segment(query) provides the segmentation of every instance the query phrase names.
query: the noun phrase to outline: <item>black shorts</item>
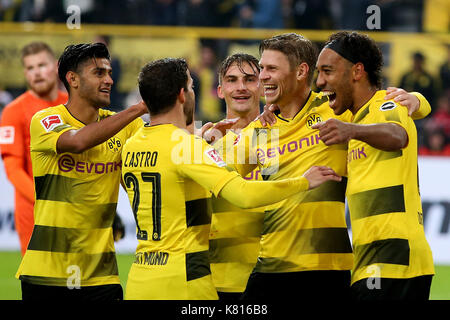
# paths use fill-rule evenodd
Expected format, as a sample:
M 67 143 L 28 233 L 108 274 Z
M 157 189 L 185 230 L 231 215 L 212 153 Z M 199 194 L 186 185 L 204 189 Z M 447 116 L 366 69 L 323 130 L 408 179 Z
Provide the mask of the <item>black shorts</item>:
M 421 276 L 412 278 L 404 279 L 381 278 L 371 279 L 363 279 L 356 282 L 351 286 L 351 296 L 353 300 L 360 301 L 379 301 L 383 300 L 387 301 L 402 300 L 409 300 L 424 301 L 429 300 L 430 290 L 432 279 L 432 275 L 425 276 Z
M 350 287 L 351 273 L 349 270 L 341 271 L 328 270 L 326 271 L 309 271 L 282 273 L 261 273 L 255 272 L 250 275 L 242 300 L 255 300 L 278 301 L 294 300 L 299 301 L 299 299 L 312 301 L 310 300 L 348 300 L 350 297 Z
M 241 292 L 223 292 L 217 291 L 217 292 L 219 299 L 219 300 L 236 301 L 240 300 L 241 297 L 243 293 Z
M 123 300 L 123 290 L 120 284 L 116 284 L 93 286 L 88 286 L 70 289 L 64 286 L 49 286 L 32 284 L 27 282 L 21 281 L 22 293 L 22 300 L 27 301 L 44 301 L 42 300 L 51 301 L 57 300 L 74 301 L 112 301 Z

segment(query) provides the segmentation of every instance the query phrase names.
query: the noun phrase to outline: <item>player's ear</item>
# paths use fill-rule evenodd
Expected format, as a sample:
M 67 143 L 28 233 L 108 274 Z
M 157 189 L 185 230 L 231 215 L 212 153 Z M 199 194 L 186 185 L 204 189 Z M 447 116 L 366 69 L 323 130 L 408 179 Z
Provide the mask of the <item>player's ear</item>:
M 69 83 L 70 87 L 77 88 L 78 88 L 79 84 L 79 75 L 72 71 L 68 71 L 66 74 L 66 81 Z
M 181 88 L 179 93 L 177 97 L 177 99 L 181 102 L 179 103 L 184 104 L 186 100 L 185 93 L 185 92 L 184 88 Z
M 219 85 L 217 87 L 217 94 L 220 99 L 224 99 L 223 90 L 222 92 L 222 87 L 223 86 Z
M 361 80 L 361 79 L 364 75 L 366 73 L 364 67 L 364 66 L 362 63 L 358 62 L 352 66 L 352 71 L 353 79 L 357 81 Z
M 307 63 L 303 62 L 297 68 L 297 79 L 300 80 L 304 78 L 307 78 L 309 70 L 309 67 Z

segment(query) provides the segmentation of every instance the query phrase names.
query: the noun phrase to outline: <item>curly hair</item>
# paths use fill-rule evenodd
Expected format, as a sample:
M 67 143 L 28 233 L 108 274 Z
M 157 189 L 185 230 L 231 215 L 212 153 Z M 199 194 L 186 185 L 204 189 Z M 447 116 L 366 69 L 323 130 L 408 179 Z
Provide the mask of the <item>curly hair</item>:
M 331 35 L 325 44 L 325 46 L 329 45 L 332 43 L 339 43 L 339 47 L 341 48 L 350 54 L 352 62 L 361 62 L 364 66 L 364 68 L 368 75 L 369 82 L 373 85 L 380 89 L 382 85 L 382 76 L 383 58 L 381 50 L 373 39 L 362 33 L 346 31 L 341 31 Z

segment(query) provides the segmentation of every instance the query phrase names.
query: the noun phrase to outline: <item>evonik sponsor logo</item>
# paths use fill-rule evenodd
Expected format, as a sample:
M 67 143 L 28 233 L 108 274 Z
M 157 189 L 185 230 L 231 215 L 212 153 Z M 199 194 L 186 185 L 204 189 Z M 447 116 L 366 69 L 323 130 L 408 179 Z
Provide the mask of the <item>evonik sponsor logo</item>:
M 120 171 L 122 162 L 121 161 L 115 162 L 92 162 L 76 161 L 72 156 L 68 155 L 62 155 L 58 161 L 58 165 L 59 169 L 63 172 L 68 172 L 75 171 L 81 173 L 103 174 L 118 171 Z

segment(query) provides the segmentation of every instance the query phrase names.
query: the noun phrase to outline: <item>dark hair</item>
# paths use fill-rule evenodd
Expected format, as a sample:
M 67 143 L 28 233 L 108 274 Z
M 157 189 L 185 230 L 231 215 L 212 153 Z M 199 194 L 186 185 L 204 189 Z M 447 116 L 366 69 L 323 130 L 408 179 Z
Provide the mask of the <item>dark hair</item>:
M 164 113 L 170 110 L 176 102 L 177 96 L 182 88 L 187 89 L 187 83 L 188 79 L 187 74 L 188 66 L 186 60 L 179 58 L 164 58 L 149 63 L 144 66 L 139 74 L 138 81 L 139 91 L 143 100 L 146 104 L 151 115 L 155 115 Z
M 70 92 L 70 87 L 66 79 L 66 75 L 68 71 L 78 72 L 78 68 L 81 64 L 90 59 L 95 58 L 105 58 L 110 60 L 110 55 L 108 50 L 106 46 L 102 43 L 95 43 L 89 44 L 83 43 L 85 44 L 68 45 L 64 50 L 58 61 L 58 74 L 60 79 L 63 83 L 68 92 Z
M 331 35 L 325 45 L 327 45 L 334 41 L 338 42 L 341 47 L 345 48 L 346 51 L 351 52 L 354 60 L 360 62 L 364 65 L 364 68 L 368 75 L 369 82 L 374 85 L 379 89 L 382 85 L 382 77 L 383 57 L 380 49 L 377 45 L 375 41 L 366 35 L 361 33 L 346 31 L 341 31 Z
M 31 55 L 37 54 L 44 51 L 48 52 L 54 59 L 55 55 L 53 51 L 48 44 L 47 44 L 43 42 L 36 41 L 38 42 L 32 42 L 24 46 L 21 51 L 21 56 L 22 62 L 25 57 Z
M 260 43 L 259 50 L 260 56 L 264 50 L 274 50 L 279 51 L 286 55 L 290 64 L 291 70 L 304 62 L 309 66 L 308 77 L 308 83 L 311 85 L 313 78 L 317 60 L 317 48 L 311 41 L 300 35 L 295 33 L 286 33 L 264 40 Z
M 246 74 L 242 68 L 243 63 L 248 63 L 252 69 L 255 73 L 259 73 L 260 69 L 258 60 L 254 56 L 244 53 L 237 53 L 227 57 L 221 64 L 218 71 L 219 84 L 221 84 L 224 76 L 232 64 L 236 63 L 240 71 L 244 74 Z

